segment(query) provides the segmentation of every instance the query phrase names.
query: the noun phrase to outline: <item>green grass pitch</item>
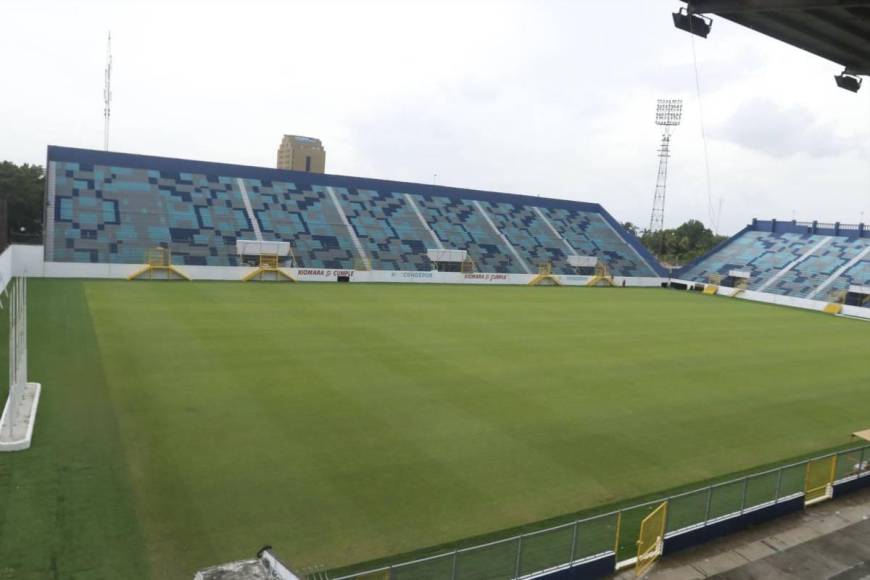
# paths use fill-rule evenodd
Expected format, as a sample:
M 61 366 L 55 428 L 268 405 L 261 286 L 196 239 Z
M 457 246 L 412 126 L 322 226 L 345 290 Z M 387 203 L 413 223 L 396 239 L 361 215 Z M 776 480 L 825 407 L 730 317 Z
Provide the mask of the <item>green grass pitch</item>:
M 196 568 L 250 556 L 268 542 L 291 564 L 342 566 L 552 518 L 843 444 L 851 431 L 870 426 L 867 347 L 870 325 L 810 312 L 665 290 L 388 285 L 189 283 L 34 280 L 30 284 L 30 378 L 44 384 L 33 449 L 0 457 L 0 578 L 191 578 Z

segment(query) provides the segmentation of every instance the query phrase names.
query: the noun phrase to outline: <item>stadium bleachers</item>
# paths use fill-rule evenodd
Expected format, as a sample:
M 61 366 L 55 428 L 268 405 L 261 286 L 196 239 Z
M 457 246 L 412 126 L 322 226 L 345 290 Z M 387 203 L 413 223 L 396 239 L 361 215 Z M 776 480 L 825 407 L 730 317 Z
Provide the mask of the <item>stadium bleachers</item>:
M 751 275 L 749 289 L 796 297 L 826 300 L 853 285 L 867 285 L 870 281 L 870 233 L 861 225 L 849 225 L 754 220 L 752 224 L 709 253 L 683 268 L 676 276 L 683 279 L 702 282 L 708 281 L 712 275 L 720 275 L 724 280 L 730 270 L 748 271 Z
M 658 277 L 664 273 L 653 257 L 598 204 L 426 185 L 58 147 L 48 149 L 45 259 L 57 262 L 141 263 L 148 248 L 160 245 L 171 249 L 174 263 L 188 265 L 239 266 L 235 243 L 239 239 L 291 241 L 298 266 L 309 268 L 351 268 L 362 263 L 375 270 L 431 270 L 432 266 L 425 254 L 428 247 L 466 250 L 480 272 L 533 273 L 541 262 L 551 261 L 556 273 L 573 273 L 566 260 L 569 255 L 594 255 L 606 263 L 613 275 Z

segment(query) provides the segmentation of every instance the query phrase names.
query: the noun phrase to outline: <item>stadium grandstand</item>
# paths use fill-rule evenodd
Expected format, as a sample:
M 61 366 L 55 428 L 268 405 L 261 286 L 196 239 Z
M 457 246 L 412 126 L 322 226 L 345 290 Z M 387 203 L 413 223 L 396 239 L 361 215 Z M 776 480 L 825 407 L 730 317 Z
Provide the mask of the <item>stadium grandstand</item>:
M 549 263 L 556 274 L 577 274 L 576 257 L 594 258 L 605 264 L 612 276 L 655 278 L 665 273 L 654 257 L 599 204 L 426 185 L 58 147 L 48 147 L 45 254 L 47 262 L 141 263 L 150 247 L 169 248 L 174 264 L 193 266 L 240 266 L 242 258 L 237 252 L 237 240 L 288 241 L 293 249 L 293 266 L 307 268 L 430 271 L 436 266 L 426 253 L 430 250 L 460 250 L 468 257 L 475 272 L 535 274 L 542 263 Z
M 854 225 L 756 219 L 748 226 L 706 255 L 699 258 L 675 273 L 675 277 L 698 282 L 717 280 L 725 285 L 793 297 L 821 300 L 844 298 L 851 288 L 870 286 L 870 233 L 864 224 Z

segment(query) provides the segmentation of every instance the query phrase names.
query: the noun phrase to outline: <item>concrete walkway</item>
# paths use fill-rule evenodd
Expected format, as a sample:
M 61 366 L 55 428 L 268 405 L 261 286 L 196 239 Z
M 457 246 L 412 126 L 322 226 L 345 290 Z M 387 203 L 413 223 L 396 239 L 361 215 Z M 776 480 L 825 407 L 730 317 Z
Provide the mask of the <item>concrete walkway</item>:
M 708 578 L 735 580 L 765 579 L 848 580 L 870 580 L 870 488 L 831 501 L 822 503 L 804 510 L 724 538 L 662 558 L 645 577 L 651 580 L 698 580 Z M 629 570 L 614 576 L 620 580 L 634 579 L 634 570 Z

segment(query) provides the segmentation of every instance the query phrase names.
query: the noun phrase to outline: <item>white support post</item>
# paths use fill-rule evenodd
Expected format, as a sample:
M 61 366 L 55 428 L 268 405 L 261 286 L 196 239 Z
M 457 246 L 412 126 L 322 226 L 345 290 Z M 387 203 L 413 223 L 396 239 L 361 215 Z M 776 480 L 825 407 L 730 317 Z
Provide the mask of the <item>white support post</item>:
M 18 305 L 20 292 L 19 290 L 20 278 L 15 278 L 12 284 L 12 288 L 9 294 L 9 350 L 8 354 L 9 364 L 9 390 L 7 407 L 8 413 L 6 424 L 6 438 L 10 440 L 13 436 L 13 419 L 18 407 L 18 390 L 17 386 L 18 376 L 18 355 L 17 351 L 18 333 L 16 321 L 18 317 Z
M 0 418 L 0 451 L 13 451 L 26 449 L 30 447 L 41 390 L 41 384 L 28 382 L 27 354 L 27 283 L 25 277 L 17 277 L 10 284 L 8 310 L 9 316 L 9 395 Z

